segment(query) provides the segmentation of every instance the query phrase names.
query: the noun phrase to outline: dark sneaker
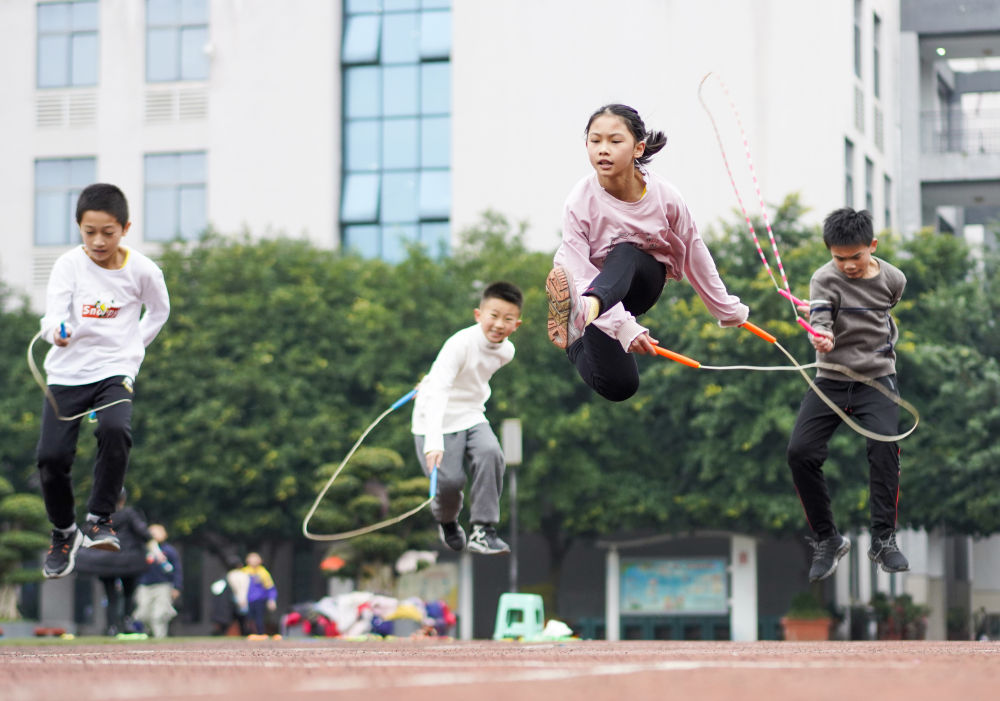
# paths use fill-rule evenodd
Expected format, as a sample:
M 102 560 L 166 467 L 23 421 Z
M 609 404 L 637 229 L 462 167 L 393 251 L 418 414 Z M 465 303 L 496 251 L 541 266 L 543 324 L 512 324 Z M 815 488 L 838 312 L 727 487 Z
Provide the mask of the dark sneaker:
M 840 559 L 850 551 L 851 544 L 849 539 L 842 535 L 838 534 L 822 540 L 807 539 L 814 550 L 809 576 L 809 582 L 816 582 L 827 578 L 835 572 Z
M 43 568 L 43 575 L 47 578 L 60 578 L 69 574 L 74 570 L 76 554 L 82 543 L 83 535 L 76 527 L 70 535 L 63 535 L 61 531 L 53 530 L 51 544 L 44 561 Z
M 891 532 L 886 538 L 872 537 L 872 543 L 868 551 L 868 556 L 870 560 L 878 564 L 884 572 L 893 573 L 909 571 L 909 564 L 907 559 L 901 552 L 896 541 L 895 532 Z
M 491 525 L 475 524 L 467 546 L 468 550 L 481 554 L 493 555 L 498 554 L 509 553 L 511 548 L 497 535 L 495 527 Z
M 92 549 L 114 551 L 121 551 L 120 542 L 115 531 L 112 526 L 111 519 L 106 517 L 97 521 L 88 521 L 85 526 L 83 540 L 83 547 Z
M 559 348 L 566 349 L 582 336 L 586 325 L 586 308 L 575 288 L 570 273 L 561 266 L 556 266 L 550 272 L 546 280 L 546 290 L 548 301 L 547 333 L 551 342 Z
M 464 550 L 467 540 L 465 530 L 456 522 L 439 523 L 438 530 L 441 541 L 450 548 L 456 551 L 460 551 Z

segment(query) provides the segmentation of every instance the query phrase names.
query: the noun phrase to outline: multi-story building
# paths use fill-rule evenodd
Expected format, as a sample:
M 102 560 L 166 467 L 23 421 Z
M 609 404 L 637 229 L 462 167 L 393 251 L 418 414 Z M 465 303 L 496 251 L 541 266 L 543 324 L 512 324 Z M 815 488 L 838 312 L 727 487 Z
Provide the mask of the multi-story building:
M 736 204 L 708 115 L 699 101 L 699 94 L 714 117 L 739 190 L 752 215 L 760 211 L 741 132 L 745 130 L 762 196 L 769 205 L 798 192 L 813 223 L 843 204 L 871 209 L 878 228 L 910 233 L 923 226 L 976 233 L 1000 207 L 1000 105 L 991 102 L 1000 91 L 1000 0 L 958 3 L 944 0 L 700 0 L 285 0 L 10 0 L 0 4 L 0 25 L 10 29 L 0 48 L 0 163 L 0 202 L 8 225 L 0 255 L 0 279 L 40 305 L 51 262 L 77 240 L 72 214 L 76 195 L 90 181 L 120 184 L 131 200 L 133 227 L 128 241 L 150 254 L 170 239 L 196 239 L 206 228 L 228 234 L 287 235 L 394 261 L 414 239 L 441 254 L 488 208 L 529 224 L 527 242 L 539 250 L 556 249 L 563 199 L 577 180 L 589 172 L 582 133 L 590 113 L 607 102 L 627 102 L 670 140 L 651 167 L 678 186 L 703 230 L 731 216 Z M 873 588 L 913 592 L 933 605 L 942 602 L 946 547 L 932 534 L 912 534 L 923 545 L 912 575 L 883 577 L 856 556 L 836 584 L 839 602 L 865 601 Z M 1000 612 L 999 574 L 982 584 L 982 601 Z M 805 286 L 810 270 L 789 270 L 794 286 Z

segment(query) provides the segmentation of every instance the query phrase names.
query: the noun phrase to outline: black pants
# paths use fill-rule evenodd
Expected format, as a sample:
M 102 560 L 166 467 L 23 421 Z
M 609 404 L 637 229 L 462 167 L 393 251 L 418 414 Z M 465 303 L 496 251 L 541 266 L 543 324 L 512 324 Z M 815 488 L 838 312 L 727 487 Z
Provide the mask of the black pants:
M 104 588 L 107 602 L 107 617 L 106 626 L 108 634 L 126 633 L 133 632 L 125 629 L 126 618 L 131 618 L 135 607 L 135 595 L 138 583 L 139 576 L 101 576 L 100 580 Z
M 836 534 L 829 492 L 823 475 L 822 466 L 828 454 L 828 441 L 843 421 L 810 389 L 803 399 L 787 450 L 787 457 L 795 485 L 810 527 L 820 540 Z M 871 527 L 873 535 L 882 536 L 896 528 L 900 467 L 898 444 L 869 440 L 867 446 L 870 485 L 869 492 Z M 898 405 L 877 390 L 862 383 L 821 378 L 815 383 L 833 402 L 866 429 L 884 435 L 892 435 L 898 432 Z M 895 374 L 876 379 L 881 384 L 898 395 Z
M 81 418 L 74 421 L 60 421 L 48 400 L 43 400 L 41 431 L 36 453 L 43 497 L 50 522 L 57 528 L 69 528 L 76 520 L 71 472 L 75 456 Z M 97 412 L 97 450 L 93 473 L 93 484 L 87 511 L 100 515 L 109 515 L 114 512 L 123 483 L 132 444 L 131 427 L 132 402 L 124 402 Z M 70 416 L 121 399 L 132 399 L 131 384 L 126 387 L 124 377 L 118 376 L 81 386 L 49 385 L 61 415 Z
M 602 270 L 586 289 L 585 294 L 595 296 L 600 302 L 601 313 L 620 302 L 629 313 L 636 317 L 649 310 L 661 295 L 665 282 L 665 265 L 632 244 L 621 244 L 614 247 L 607 257 Z M 624 350 L 619 342 L 591 324 L 587 326 L 582 337 L 567 349 L 567 354 L 585 383 L 603 397 L 612 401 L 623 401 L 634 395 L 639 385 L 638 367 L 633 355 Z

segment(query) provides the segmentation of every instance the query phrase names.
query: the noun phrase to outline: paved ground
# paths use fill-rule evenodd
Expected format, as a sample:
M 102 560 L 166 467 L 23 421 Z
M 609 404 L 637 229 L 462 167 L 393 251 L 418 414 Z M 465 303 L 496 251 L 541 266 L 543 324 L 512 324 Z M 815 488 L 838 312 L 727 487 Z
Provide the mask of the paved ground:
M 217 699 L 298 701 L 326 699 L 363 699 L 367 701 L 557 701 L 561 699 L 609 701 L 652 699 L 747 700 L 905 699 L 911 701 L 960 699 L 966 701 L 1000 699 L 1000 642 L 832 642 L 828 643 L 630 642 L 511 643 L 507 642 L 290 640 L 261 642 L 207 639 L 195 641 L 115 644 L 43 645 L 33 644 L 0 646 L 0 696 L 4 701 Z

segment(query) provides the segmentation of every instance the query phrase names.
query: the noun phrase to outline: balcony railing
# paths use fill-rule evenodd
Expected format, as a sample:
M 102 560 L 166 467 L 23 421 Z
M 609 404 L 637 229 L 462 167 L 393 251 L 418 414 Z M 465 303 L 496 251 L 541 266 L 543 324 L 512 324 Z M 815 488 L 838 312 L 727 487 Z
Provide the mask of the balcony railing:
M 921 113 L 921 151 L 926 153 L 1000 154 L 1000 110 L 971 112 L 956 110 L 950 111 L 927 111 Z

